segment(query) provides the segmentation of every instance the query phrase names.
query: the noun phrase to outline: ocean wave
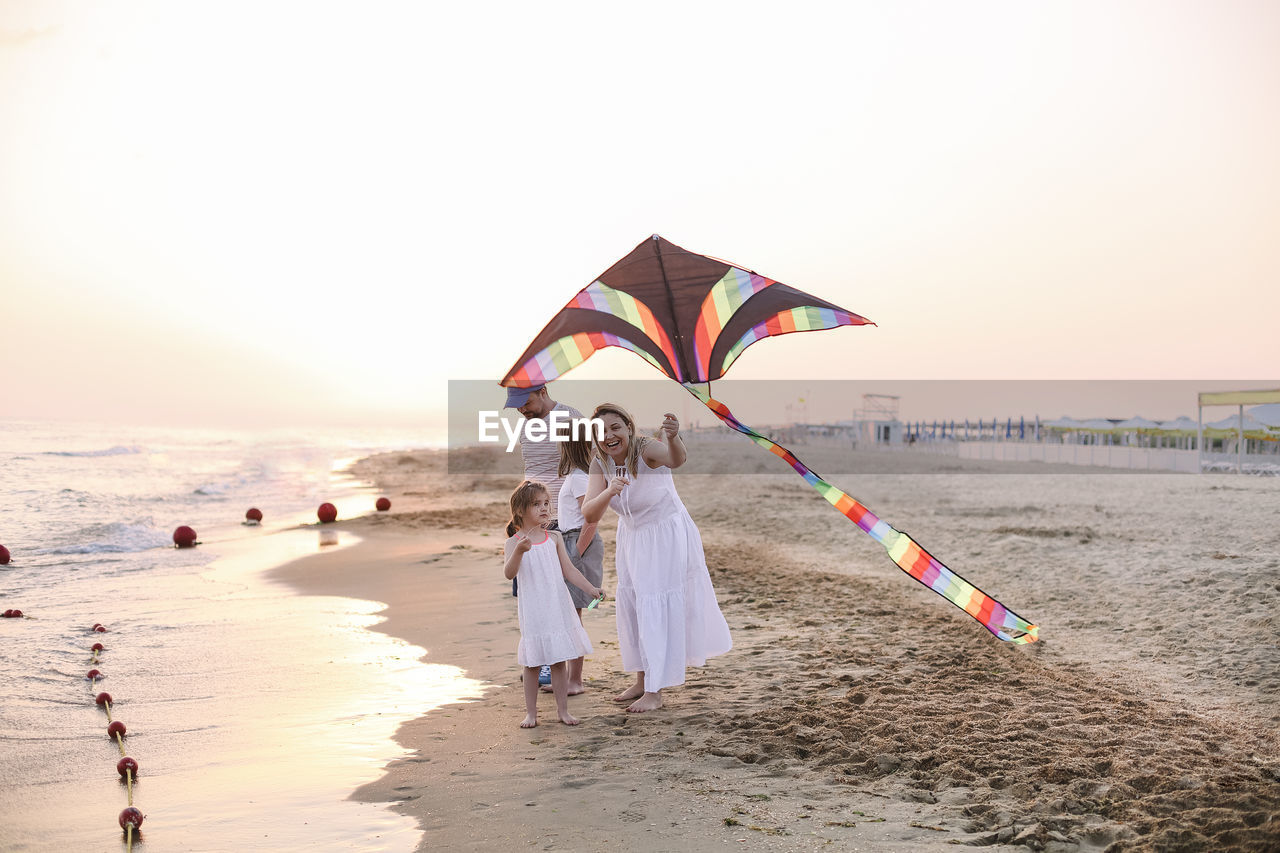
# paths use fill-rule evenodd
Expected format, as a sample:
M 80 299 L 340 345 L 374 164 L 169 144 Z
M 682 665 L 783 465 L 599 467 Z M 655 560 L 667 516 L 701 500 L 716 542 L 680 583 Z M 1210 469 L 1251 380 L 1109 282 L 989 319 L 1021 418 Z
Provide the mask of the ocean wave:
M 122 553 L 143 551 L 172 545 L 171 535 L 157 528 L 148 520 L 131 522 L 115 522 L 92 525 L 77 530 L 71 542 L 33 551 L 31 553 L 37 555 Z
M 146 452 L 144 447 L 136 446 L 126 446 L 118 445 L 107 449 L 87 451 L 46 451 L 41 455 L 49 456 L 72 457 L 103 457 L 123 455 L 132 455 Z

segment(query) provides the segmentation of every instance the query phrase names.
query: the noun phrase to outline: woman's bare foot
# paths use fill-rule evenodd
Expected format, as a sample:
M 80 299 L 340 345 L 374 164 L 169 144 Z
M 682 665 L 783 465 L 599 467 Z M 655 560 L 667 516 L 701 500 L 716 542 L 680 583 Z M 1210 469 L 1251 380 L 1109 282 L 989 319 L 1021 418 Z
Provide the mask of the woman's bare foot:
M 530 714 L 521 722 L 520 727 L 523 728 L 530 728 L 537 727 L 538 725 L 536 714 Z
M 576 683 L 570 682 L 567 693 L 568 696 L 573 696 L 582 694 L 586 691 L 584 685 L 580 682 Z
M 626 708 L 629 713 L 641 713 L 658 709 L 662 707 L 662 701 L 660 693 L 647 693 L 647 692 Z
M 559 719 L 563 724 L 572 726 L 577 725 L 581 722 L 579 719 L 567 713 L 559 714 Z
M 613 702 L 628 702 L 636 699 L 642 696 L 644 692 L 643 687 L 643 683 L 638 681 L 634 684 L 613 698 Z

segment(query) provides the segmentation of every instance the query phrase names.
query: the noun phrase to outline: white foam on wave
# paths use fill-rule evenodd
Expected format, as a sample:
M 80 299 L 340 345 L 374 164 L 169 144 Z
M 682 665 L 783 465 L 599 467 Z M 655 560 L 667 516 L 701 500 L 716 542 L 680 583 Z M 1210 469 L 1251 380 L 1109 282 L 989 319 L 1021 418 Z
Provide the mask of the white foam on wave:
M 48 456 L 75 457 L 104 457 L 124 455 L 133 455 L 146 452 L 144 447 L 136 446 L 128 446 L 118 445 L 106 449 L 86 451 L 48 451 L 41 454 Z
M 31 552 L 40 555 L 117 553 L 138 552 L 171 545 L 171 535 L 157 528 L 148 519 L 131 522 L 113 522 L 87 526 L 76 531 L 71 542 Z

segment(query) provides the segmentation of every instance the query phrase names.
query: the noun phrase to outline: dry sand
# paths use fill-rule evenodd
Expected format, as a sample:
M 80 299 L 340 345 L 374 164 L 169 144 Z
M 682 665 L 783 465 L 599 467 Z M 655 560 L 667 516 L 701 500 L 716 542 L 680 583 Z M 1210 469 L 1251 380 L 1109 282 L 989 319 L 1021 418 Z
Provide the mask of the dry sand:
M 957 843 L 1059 850 L 1280 850 L 1280 525 L 1280 483 L 1232 476 L 1126 475 L 1042 466 L 968 462 L 922 454 L 889 461 L 881 454 L 843 454 L 864 474 L 829 477 L 970 580 L 1040 626 L 1043 642 L 1021 648 L 998 642 L 967 616 L 899 571 L 881 549 L 771 456 L 742 475 L 737 447 L 695 440 L 677 486 L 704 536 L 709 566 L 736 644 L 731 653 L 691 672 L 687 685 L 664 692 L 665 709 L 629 716 L 609 700 L 631 680 L 620 671 L 611 605 L 586 616 L 596 653 L 587 659 L 588 693 L 570 700 L 581 727 L 559 725 L 550 695 L 540 704 L 542 726 L 523 731 L 515 610 L 499 561 L 507 494 L 520 473 L 509 456 L 478 452 L 387 454 L 357 463 L 355 475 L 376 482 L 393 500 L 393 512 L 342 523 L 366 539 L 343 552 L 316 555 L 280 570 L 280 576 L 310 591 L 389 602 L 382 630 L 428 648 L 427 661 L 457 665 L 491 686 L 481 700 L 435 711 L 402 727 L 397 739 L 413 753 L 356 796 L 397 803 L 425 828 L 420 849 L 487 850 L 513 845 L 572 850 L 698 850 L 723 845 L 769 850 L 944 850 Z M 606 520 L 606 589 L 614 584 L 612 518 Z M 833 450 L 795 448 L 818 471 Z

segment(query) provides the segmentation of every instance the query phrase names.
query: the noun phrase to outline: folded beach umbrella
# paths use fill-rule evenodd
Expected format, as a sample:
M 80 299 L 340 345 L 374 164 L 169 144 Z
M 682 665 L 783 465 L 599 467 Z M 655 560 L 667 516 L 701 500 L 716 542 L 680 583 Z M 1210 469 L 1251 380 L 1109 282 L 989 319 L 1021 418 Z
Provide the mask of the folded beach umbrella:
M 944 566 L 904 533 L 894 529 L 851 496 L 821 478 L 784 447 L 737 420 L 724 404 L 710 396 L 710 382 L 720 379 L 746 348 L 768 336 L 869 324 L 868 318 L 729 262 L 690 252 L 654 234 L 578 292 L 542 329 L 499 383 L 506 387 L 533 387 L 560 377 L 604 347 L 618 346 L 635 352 L 698 399 L 724 423 L 787 462 L 828 501 L 885 548 L 897 566 L 975 618 L 996 636 L 1016 644 L 1037 640 L 1038 629 Z

